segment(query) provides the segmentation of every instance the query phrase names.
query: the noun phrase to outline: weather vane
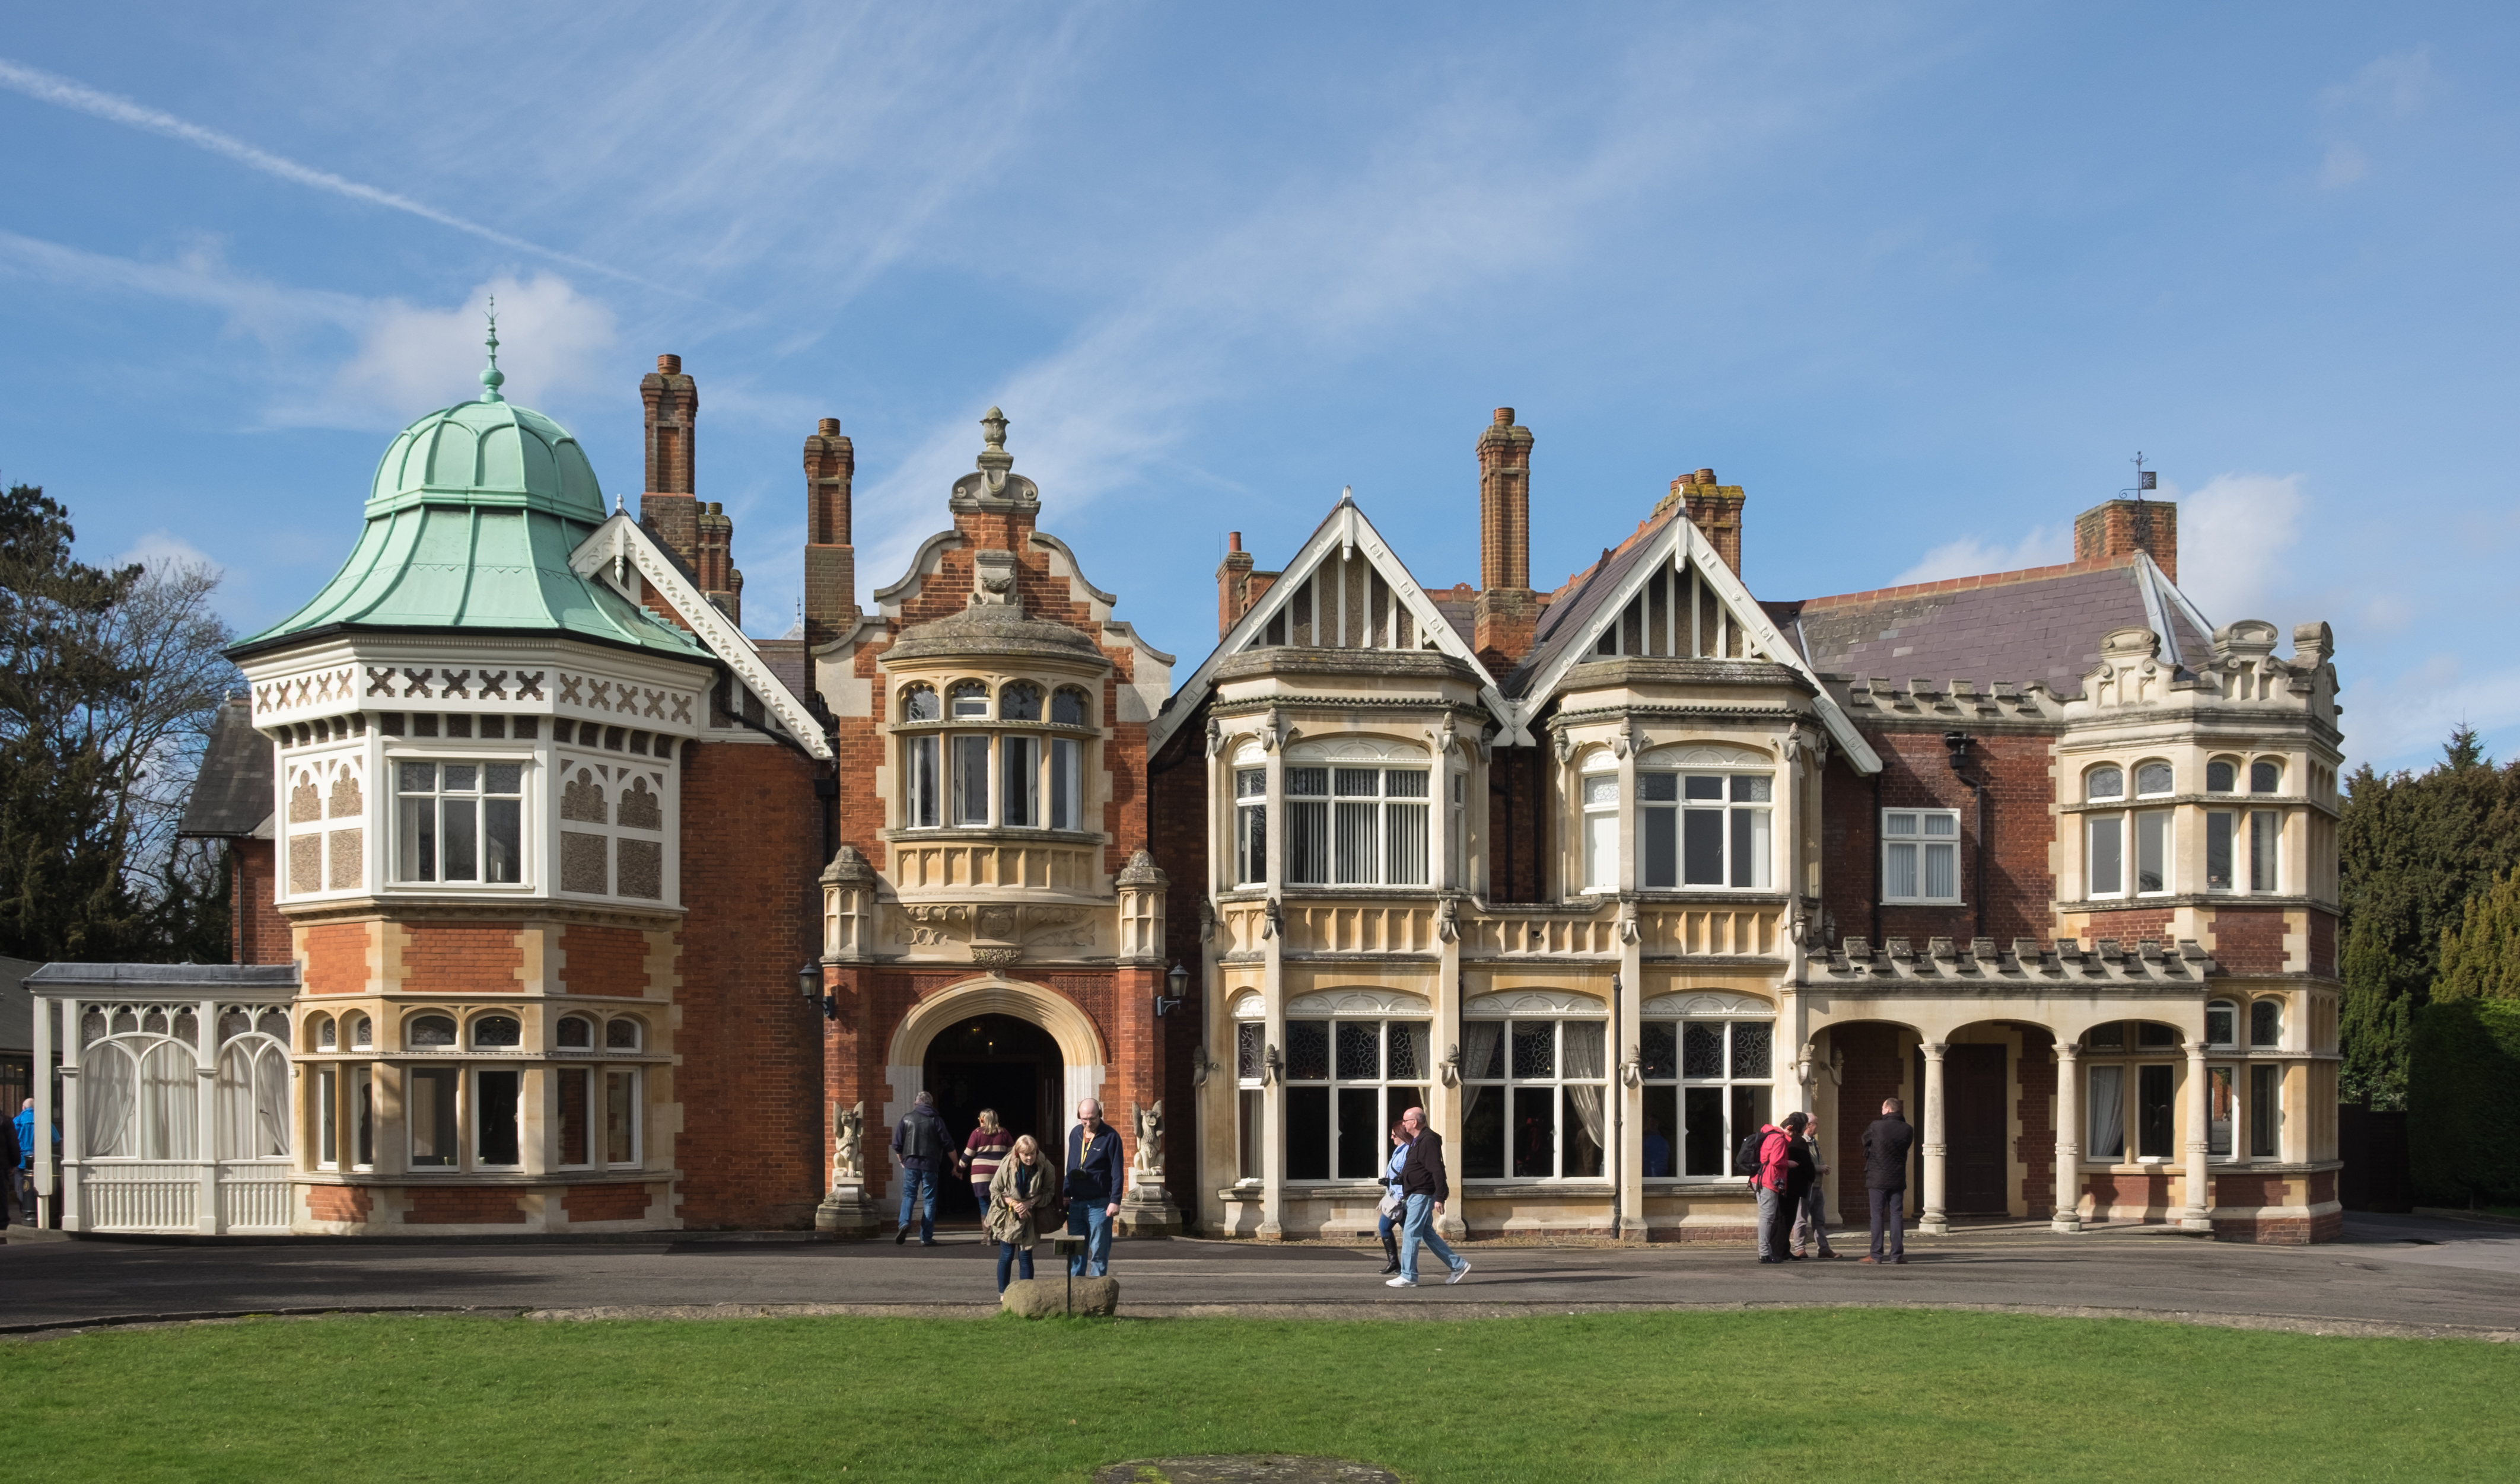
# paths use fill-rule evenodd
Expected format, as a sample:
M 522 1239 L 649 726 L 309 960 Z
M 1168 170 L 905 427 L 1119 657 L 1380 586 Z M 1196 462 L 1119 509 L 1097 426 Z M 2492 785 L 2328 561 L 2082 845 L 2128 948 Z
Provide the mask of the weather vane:
M 2122 490 L 2121 493 L 2133 493 L 2140 503 L 2144 492 L 2155 490 L 2157 486 L 2157 472 L 2144 469 L 2145 456 L 2138 450 L 2132 459 L 2137 471 L 2136 483 L 2132 490 Z

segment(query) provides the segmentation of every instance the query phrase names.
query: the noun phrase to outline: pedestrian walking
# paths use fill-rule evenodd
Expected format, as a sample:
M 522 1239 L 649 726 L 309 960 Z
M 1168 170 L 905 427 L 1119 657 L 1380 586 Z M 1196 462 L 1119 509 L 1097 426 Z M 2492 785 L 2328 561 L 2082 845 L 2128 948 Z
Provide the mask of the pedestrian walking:
M 1400 1181 L 1405 1202 L 1405 1220 L 1401 1241 L 1399 1275 L 1386 1281 L 1388 1287 L 1417 1287 L 1418 1253 L 1421 1242 L 1446 1264 L 1450 1272 L 1447 1283 L 1459 1283 L 1470 1270 L 1470 1262 L 1457 1257 L 1434 1229 L 1434 1218 L 1442 1215 L 1450 1191 L 1440 1136 L 1429 1127 L 1422 1108 L 1413 1107 L 1404 1112 L 1402 1127 L 1409 1144 L 1402 1165 Z
M 921 1245 L 934 1247 L 933 1229 L 938 1179 L 953 1165 L 953 1143 L 934 1107 L 933 1094 L 922 1091 L 916 1096 L 913 1106 L 897 1125 L 890 1146 L 904 1172 L 896 1242 L 901 1245 L 910 1234 L 914 1209 L 919 1213 L 919 1234 Z
M 992 1183 L 995 1173 L 1013 1147 L 1013 1136 L 1002 1127 L 995 1109 L 983 1108 L 977 1113 L 977 1126 L 968 1138 L 958 1160 L 971 1186 L 977 1209 L 985 1215 L 990 1208 Z
M 20 1169 L 22 1164 L 16 1118 L 0 1123 L 0 1168 L 6 1171 L 6 1190 L 0 1192 L 0 1230 L 8 1226 L 10 1209 L 15 1205 L 22 1213 L 22 1219 L 28 1225 L 33 1225 L 31 1209 L 23 1203 L 21 1194 Z
M 1020 1278 L 1034 1279 L 1033 1249 L 1039 1241 L 1041 1213 L 1058 1210 L 1058 1168 L 1044 1156 L 1036 1140 L 1028 1134 L 1015 1139 L 1007 1157 L 995 1165 L 984 1203 L 984 1232 L 998 1246 L 997 1290 L 1002 1296 L 1010 1280 L 1011 1268 L 1019 1264 Z
M 29 1226 L 39 1226 L 33 1180 L 33 1168 L 38 1147 L 34 1100 L 28 1097 L 22 1102 L 21 1109 L 10 1122 L 9 1131 L 15 1145 L 15 1156 L 6 1161 L 12 1193 L 17 1197 L 22 1222 Z M 56 1121 L 50 1130 L 54 1168 L 57 1169 L 63 1141 L 59 1125 Z
M 1797 1203 L 1790 1237 L 1790 1257 L 1798 1260 L 1810 1257 L 1833 1261 L 1838 1255 L 1828 1243 L 1826 1228 L 1824 1177 L 1828 1169 L 1815 1121 L 1807 1121 L 1797 1135 L 1796 1160 L 1806 1169 L 1802 1179 L 1806 1188 Z
M 1116 1216 L 1123 1188 L 1122 1137 L 1102 1120 L 1102 1107 L 1097 1099 L 1081 1099 L 1076 1106 L 1077 1122 L 1068 1135 L 1068 1156 L 1064 1180 L 1068 1210 L 1068 1234 L 1087 1237 L 1087 1249 L 1070 1259 L 1070 1276 L 1101 1277 L 1107 1276 L 1111 1236 L 1110 1221 Z
M 1751 1179 L 1757 1201 L 1758 1261 L 1763 1264 L 1787 1262 L 1787 1239 L 1791 1217 L 1790 1197 L 1793 1137 L 1784 1126 L 1764 1123 L 1760 1128 L 1756 1170 Z M 1789 1113 L 1788 1120 L 1801 1116 Z
M 1862 1263 L 1905 1265 L 1903 1217 L 1909 1153 L 1913 1142 L 1913 1129 L 1902 1116 L 1901 1101 L 1895 1097 L 1883 1100 L 1880 1116 L 1862 1136 L 1866 1159 L 1866 1180 L 1869 1209 L 1869 1251 Z M 1888 1237 L 1887 1258 L 1884 1254 L 1885 1224 Z
M 1381 1276 L 1396 1275 L 1400 1270 L 1398 1232 L 1405 1216 L 1406 1204 L 1401 1179 L 1410 1144 L 1404 1124 L 1395 1123 L 1390 1130 L 1391 1148 L 1384 1170 L 1385 1192 L 1377 1207 L 1377 1234 L 1386 1253 L 1386 1264 Z

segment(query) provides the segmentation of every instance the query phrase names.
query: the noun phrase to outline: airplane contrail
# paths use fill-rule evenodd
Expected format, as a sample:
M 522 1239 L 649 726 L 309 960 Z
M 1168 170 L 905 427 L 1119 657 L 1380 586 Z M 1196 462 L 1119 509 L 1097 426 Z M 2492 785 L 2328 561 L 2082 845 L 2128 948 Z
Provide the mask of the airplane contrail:
M 282 180 L 416 216 L 482 240 L 661 292 L 676 292 L 610 266 L 527 241 L 392 193 L 287 158 L 229 136 L 126 99 L 0 57 L 0 85 L 32 99 L 195 146 Z

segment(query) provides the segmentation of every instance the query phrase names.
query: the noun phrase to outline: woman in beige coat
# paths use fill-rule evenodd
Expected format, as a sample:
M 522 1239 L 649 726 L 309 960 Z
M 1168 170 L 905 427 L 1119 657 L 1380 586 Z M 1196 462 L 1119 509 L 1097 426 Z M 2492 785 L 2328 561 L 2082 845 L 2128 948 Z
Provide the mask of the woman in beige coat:
M 1012 1267 L 1019 1263 L 1021 1277 L 1029 1281 L 1034 1275 L 1032 1248 L 1039 1242 L 1042 1214 L 1059 1212 L 1059 1171 L 1031 1135 L 1017 1137 L 1011 1154 L 998 1166 L 989 1186 L 989 1202 L 984 1224 L 985 1234 L 999 1245 L 998 1291 L 1003 1294 Z

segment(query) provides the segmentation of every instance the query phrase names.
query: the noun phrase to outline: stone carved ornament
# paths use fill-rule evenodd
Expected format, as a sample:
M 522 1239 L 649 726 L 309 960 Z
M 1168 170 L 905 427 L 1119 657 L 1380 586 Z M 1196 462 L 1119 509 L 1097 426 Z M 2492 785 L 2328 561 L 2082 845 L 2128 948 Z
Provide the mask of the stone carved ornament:
M 863 1151 L 864 1102 L 860 1102 L 845 1107 L 833 1102 L 833 1129 L 835 1142 L 832 1176 L 834 1186 L 863 1179 Z
M 1165 1167 L 1163 1145 L 1164 1132 L 1163 1102 L 1159 1100 L 1149 1107 L 1132 1102 L 1132 1114 L 1137 1147 L 1133 1167 L 1138 1174 L 1150 1177 L 1161 1176 Z

